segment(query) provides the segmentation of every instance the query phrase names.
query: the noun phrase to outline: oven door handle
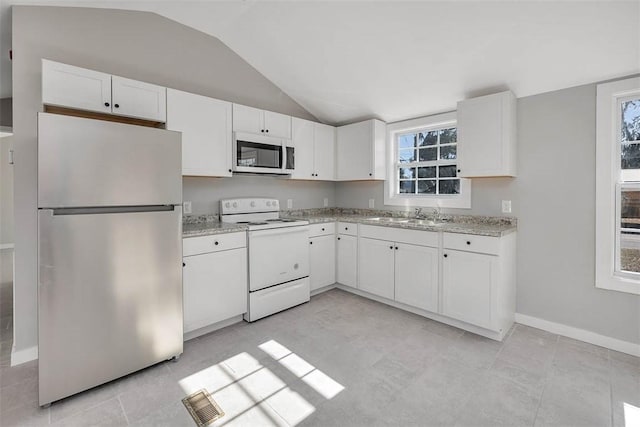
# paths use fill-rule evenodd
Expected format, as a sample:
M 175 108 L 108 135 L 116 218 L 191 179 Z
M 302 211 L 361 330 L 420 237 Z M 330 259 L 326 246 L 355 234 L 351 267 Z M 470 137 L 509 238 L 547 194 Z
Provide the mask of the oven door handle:
M 308 235 L 309 231 L 308 225 L 296 225 L 294 226 L 287 226 L 270 229 L 257 230 L 249 231 L 249 236 L 262 237 L 291 234 L 291 235 L 301 233 Z

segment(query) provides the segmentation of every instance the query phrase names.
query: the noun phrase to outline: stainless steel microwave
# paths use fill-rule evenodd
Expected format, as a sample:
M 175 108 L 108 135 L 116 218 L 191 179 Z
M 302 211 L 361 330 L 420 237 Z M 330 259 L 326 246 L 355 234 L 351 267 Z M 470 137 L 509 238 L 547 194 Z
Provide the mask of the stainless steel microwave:
M 235 132 L 233 142 L 233 171 L 237 172 L 254 173 L 279 174 L 291 174 L 295 167 L 295 150 L 292 141 L 284 139 L 248 133 Z

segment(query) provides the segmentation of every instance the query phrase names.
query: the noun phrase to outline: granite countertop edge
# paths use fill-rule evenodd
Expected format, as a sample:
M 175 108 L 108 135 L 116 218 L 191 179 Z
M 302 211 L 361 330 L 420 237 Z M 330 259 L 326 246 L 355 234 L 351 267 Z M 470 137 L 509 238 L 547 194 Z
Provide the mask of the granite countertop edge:
M 459 222 L 446 222 L 436 225 L 423 225 L 373 220 L 369 219 L 374 216 L 346 215 L 286 215 L 282 218 L 292 218 L 305 220 L 312 224 L 319 224 L 339 221 L 385 227 L 423 231 L 442 232 L 493 237 L 501 237 L 517 231 L 517 226 L 515 222 L 498 224 Z M 197 237 L 236 232 L 245 232 L 249 228 L 245 225 L 233 224 L 207 220 L 199 222 L 192 220 L 184 222 L 182 238 Z

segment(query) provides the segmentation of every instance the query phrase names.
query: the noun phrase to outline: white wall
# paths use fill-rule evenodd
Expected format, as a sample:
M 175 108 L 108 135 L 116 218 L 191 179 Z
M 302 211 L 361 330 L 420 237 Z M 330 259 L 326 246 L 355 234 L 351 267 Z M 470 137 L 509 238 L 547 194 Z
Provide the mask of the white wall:
M 269 197 L 279 199 L 281 208 L 285 209 L 287 205 L 287 199 L 292 199 L 294 209 L 322 208 L 324 198 L 328 198 L 328 206 L 335 206 L 335 183 L 331 182 L 309 181 L 295 181 L 287 179 L 269 176 L 234 176 L 230 178 L 205 178 L 187 177 L 183 178 L 183 199 L 192 201 L 193 214 L 218 214 L 219 208 L 218 203 L 220 199 L 240 197 Z
M 474 179 L 472 183 L 472 208 L 468 210 L 445 210 L 450 212 L 501 216 L 501 200 L 513 200 L 513 214 L 518 220 L 517 289 L 517 311 L 523 314 L 571 326 L 629 342 L 640 343 L 640 296 L 595 288 L 595 131 L 596 85 L 592 84 L 518 99 L 518 178 L 504 178 Z M 379 182 L 352 182 L 336 184 L 337 206 L 367 208 L 369 198 L 375 198 L 376 208 L 383 205 L 383 184 Z
M 15 330 L 14 343 L 16 351 L 26 351 L 37 344 L 37 183 L 36 179 L 37 163 L 37 112 L 41 110 L 41 57 L 183 90 L 279 112 L 307 119 L 314 119 L 311 115 L 220 41 L 215 38 L 152 13 L 119 10 L 29 6 L 13 6 L 12 11 L 12 46 L 15 53 L 13 64 L 13 122 L 15 153 L 15 241 L 16 269 L 14 293 L 15 299 Z M 194 194 L 194 199 L 205 196 L 209 185 L 216 181 L 198 181 L 192 192 L 189 181 L 185 185 L 185 194 Z M 282 194 L 281 182 L 269 181 L 276 195 Z M 333 185 L 328 185 L 326 193 L 332 198 Z

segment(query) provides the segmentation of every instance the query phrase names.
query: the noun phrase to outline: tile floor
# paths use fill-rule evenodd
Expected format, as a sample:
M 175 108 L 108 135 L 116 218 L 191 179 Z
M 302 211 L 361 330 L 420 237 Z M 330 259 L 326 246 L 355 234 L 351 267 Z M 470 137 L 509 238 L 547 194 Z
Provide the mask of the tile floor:
M 251 324 L 241 323 L 185 343 L 185 352 L 178 362 L 167 362 L 59 402 L 44 410 L 37 407 L 37 365 L 33 362 L 12 368 L 1 366 L 0 426 L 35 425 L 83 426 L 87 425 L 194 426 L 180 399 L 203 387 L 208 389 L 226 413 L 215 425 L 369 426 L 373 425 L 560 426 L 629 426 L 640 405 L 640 359 L 516 324 L 502 344 L 335 289 L 312 298 L 311 302 Z

